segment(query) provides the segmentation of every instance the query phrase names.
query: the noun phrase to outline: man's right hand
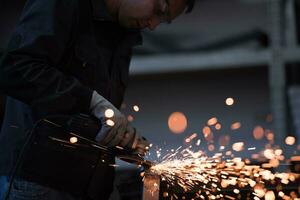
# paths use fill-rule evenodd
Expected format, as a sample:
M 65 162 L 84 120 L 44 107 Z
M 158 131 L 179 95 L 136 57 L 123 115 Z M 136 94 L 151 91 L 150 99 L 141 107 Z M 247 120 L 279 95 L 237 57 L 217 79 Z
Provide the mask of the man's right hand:
M 108 101 L 103 97 L 94 91 L 91 104 L 91 113 L 97 118 L 101 121 L 102 128 L 99 132 L 96 137 L 96 141 L 103 145 L 110 146 L 119 146 L 129 148 L 133 150 L 137 153 L 142 155 L 146 153 L 149 147 L 149 144 L 146 139 L 145 139 L 138 134 L 135 129 L 128 121 L 124 115 Z

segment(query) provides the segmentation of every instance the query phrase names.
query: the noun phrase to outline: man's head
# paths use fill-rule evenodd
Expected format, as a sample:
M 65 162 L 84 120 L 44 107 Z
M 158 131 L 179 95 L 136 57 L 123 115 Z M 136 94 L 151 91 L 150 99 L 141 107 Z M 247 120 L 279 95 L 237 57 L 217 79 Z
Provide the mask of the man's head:
M 195 0 L 107 0 L 108 6 L 115 16 L 121 25 L 128 28 L 142 28 L 140 29 L 147 28 L 153 30 L 161 23 L 165 22 L 169 23 L 185 11 L 190 12 L 193 8 Z

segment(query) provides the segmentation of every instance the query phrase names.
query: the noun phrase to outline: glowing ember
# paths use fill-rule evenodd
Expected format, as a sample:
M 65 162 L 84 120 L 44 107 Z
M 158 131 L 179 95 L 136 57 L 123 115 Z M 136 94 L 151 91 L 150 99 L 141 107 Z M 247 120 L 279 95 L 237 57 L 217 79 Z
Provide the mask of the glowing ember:
M 186 144 L 187 143 L 191 143 L 190 142 L 197 137 L 197 133 L 193 133 L 192 135 L 185 139 Z
M 266 118 L 266 121 L 270 123 L 271 122 L 273 121 L 273 117 L 272 114 L 268 114 Z
M 238 152 L 243 150 L 244 148 L 244 142 L 236 142 L 238 143 L 234 143 L 232 146 L 232 148 L 233 150 Z
M 276 144 L 274 138 L 276 135 L 271 130 L 265 129 L 261 126 L 256 126 L 252 132 L 254 138 L 258 140 L 269 141 L 264 147 L 264 149 L 260 149 L 260 144 L 245 144 L 245 142 L 239 139 L 238 142 L 232 141 L 228 133 L 219 131 L 222 127 L 217 118 L 212 116 L 207 122 L 202 129 L 202 134 L 193 133 L 184 139 L 184 145 L 176 149 L 167 150 L 168 154 L 163 156 L 162 148 L 156 147 L 156 153 L 157 159 L 154 165 L 141 176 L 147 176 L 147 173 L 160 176 L 162 182 L 167 183 L 167 191 L 162 191 L 162 196 L 167 199 L 189 199 L 193 200 L 200 199 L 236 199 L 275 200 L 277 195 L 283 199 L 295 199 L 299 198 L 299 194 L 295 191 L 285 193 L 284 185 L 298 181 L 300 175 L 289 172 L 292 170 L 297 170 L 296 167 L 287 172 L 276 172 L 276 169 L 281 170 L 283 165 L 289 166 L 294 161 L 299 161 L 298 150 L 293 151 L 293 157 L 287 154 L 286 150 Z M 168 124 L 169 128 L 173 133 L 178 134 L 183 133 L 187 127 L 187 118 L 183 113 L 175 112 L 168 117 Z M 296 141 L 294 137 L 288 136 L 285 141 L 287 145 L 294 145 Z M 236 122 L 231 125 L 231 130 L 237 130 L 241 128 L 241 122 Z M 207 145 L 204 151 L 197 149 L 201 143 L 200 138 L 204 136 L 205 139 L 202 143 Z M 234 104 L 234 98 L 227 98 L 225 103 L 229 106 Z M 238 156 L 242 156 L 245 152 L 250 156 L 244 160 Z M 156 190 L 160 189 L 158 185 L 151 185 Z M 244 195 L 245 190 L 250 190 L 246 198 Z M 218 140 L 219 146 L 214 139 L 215 136 Z M 286 156 L 292 157 L 289 159 L 285 160 Z M 251 165 L 252 162 L 260 164 Z M 272 121 L 270 116 L 267 121 Z M 181 195 L 175 195 L 177 191 Z M 241 153 L 244 149 L 249 150 Z M 175 191 L 170 190 L 173 186 Z M 255 153 L 249 155 L 250 151 Z M 189 196 L 195 194 L 193 198 Z
M 171 153 L 164 156 L 163 157 L 162 161 L 150 168 L 150 173 L 160 175 L 163 181 L 167 182 L 168 187 L 177 185 L 182 188 L 184 192 L 194 191 L 198 188 L 200 188 L 193 199 L 222 199 L 223 196 L 227 199 L 237 199 L 241 192 L 241 188 L 249 187 L 253 188 L 252 199 L 259 199 L 264 198 L 268 200 L 272 200 L 275 199 L 275 193 L 272 191 L 267 191 L 265 188 L 265 184 L 273 181 L 279 181 L 284 184 L 286 184 L 290 181 L 294 181 L 300 177 L 299 174 L 285 173 L 273 173 L 269 170 L 264 169 L 257 165 L 250 165 L 241 159 L 236 157 L 231 159 L 227 158 L 221 153 L 217 153 L 211 157 L 207 156 L 203 151 L 193 151 L 189 148 L 183 149 L 179 148 Z M 232 188 L 234 195 L 228 195 L 222 194 L 223 190 L 220 188 Z M 168 192 L 164 193 L 164 197 L 170 197 L 174 199 L 179 199 L 179 197 Z M 284 195 L 283 193 L 279 193 L 280 197 Z M 239 148 L 245 144 L 239 144 Z M 186 199 L 186 197 L 181 197 L 181 199 Z M 277 152 L 278 154 L 282 152 Z
M 190 143 L 191 142 L 190 138 L 186 138 L 185 141 L 186 143 Z
M 212 126 L 216 124 L 218 121 L 219 120 L 215 117 L 210 119 L 209 119 L 207 123 L 208 126 Z
M 274 159 L 275 157 L 275 155 L 273 149 L 266 149 L 264 152 L 264 156 L 268 159 Z
M 285 143 L 288 145 L 294 145 L 296 140 L 295 137 L 289 136 L 287 138 L 286 136 Z
M 230 140 L 230 136 L 228 135 L 222 135 L 219 139 L 219 145 L 222 146 L 227 146 L 229 144 Z
M 266 135 L 267 140 L 272 141 L 274 140 L 274 134 L 272 132 L 268 132 Z
M 278 194 L 279 197 L 283 197 L 284 195 L 284 194 L 281 190 Z
M 209 135 L 211 133 L 211 129 L 207 126 L 205 126 L 202 131 L 205 137 Z
M 210 151 L 214 151 L 215 150 L 215 146 L 213 144 L 209 144 L 211 145 L 208 145 L 208 150 Z
M 70 139 L 70 143 L 74 144 L 78 142 L 78 138 L 76 137 L 71 137 Z
M 234 103 L 234 99 L 232 98 L 227 98 L 225 102 L 227 104 L 225 105 L 232 106 Z
M 264 136 L 264 129 L 260 126 L 256 126 L 253 131 L 253 135 L 256 140 L 259 140 L 263 138 Z
M 114 121 L 113 121 L 109 119 L 106 121 L 106 124 L 109 126 L 114 126 L 115 125 Z
M 169 128 L 172 132 L 176 134 L 180 134 L 180 133 L 184 132 L 187 127 L 187 119 L 183 113 L 179 112 L 175 112 L 171 114 L 168 120 L 168 124 Z
M 206 126 L 205 126 L 202 131 L 204 136 L 207 141 L 212 141 L 213 139 L 213 134 L 210 127 Z
M 164 192 L 163 195 L 164 198 L 168 197 L 168 195 L 169 197 L 168 192 Z
M 265 200 L 275 200 L 275 195 L 273 191 L 269 191 L 267 192 L 266 192 L 265 196 Z
M 283 152 L 282 149 L 276 149 L 274 153 L 275 153 L 276 156 L 278 156 L 282 155 Z
M 240 122 L 236 122 L 231 125 L 231 129 L 234 130 L 240 129 L 241 125 L 241 123 Z
M 114 115 L 114 111 L 111 109 L 107 109 L 105 112 L 105 117 L 110 118 L 112 118 Z
M 130 123 L 131 122 L 134 120 L 134 117 L 131 115 L 128 115 L 127 119 Z
M 221 130 L 222 126 L 220 123 L 217 123 L 215 126 L 216 131 L 217 130 Z
M 140 109 L 139 106 L 135 105 L 134 107 L 133 105 L 133 109 L 135 112 L 139 112 Z
M 238 189 L 234 189 L 233 192 L 237 194 L 241 193 L 240 192 Z
M 265 190 L 263 185 L 259 184 L 256 184 L 254 187 L 254 191 L 258 197 L 262 198 L 265 194 Z

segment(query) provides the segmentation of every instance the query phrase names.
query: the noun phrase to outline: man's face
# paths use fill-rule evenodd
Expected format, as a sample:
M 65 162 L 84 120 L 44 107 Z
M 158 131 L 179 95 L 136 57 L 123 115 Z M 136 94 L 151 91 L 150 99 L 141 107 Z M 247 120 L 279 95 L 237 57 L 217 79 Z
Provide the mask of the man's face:
M 120 0 L 120 6 L 118 12 L 118 16 L 120 24 L 128 28 L 142 28 L 140 29 L 148 28 L 154 30 L 160 23 L 165 22 L 170 22 L 178 16 L 185 10 L 186 6 L 186 0 Z

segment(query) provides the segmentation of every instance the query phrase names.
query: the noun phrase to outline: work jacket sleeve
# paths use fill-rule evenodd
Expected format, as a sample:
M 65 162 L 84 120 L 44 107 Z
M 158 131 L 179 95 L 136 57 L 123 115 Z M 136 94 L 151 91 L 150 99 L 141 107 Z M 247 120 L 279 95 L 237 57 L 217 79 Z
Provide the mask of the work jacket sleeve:
M 88 113 L 92 94 L 92 90 L 84 86 L 74 77 L 64 73 L 62 69 L 68 66 L 62 66 L 61 62 L 68 52 L 68 48 L 71 43 L 72 34 L 75 32 L 74 27 L 76 20 L 76 0 L 28 0 L 23 11 L 21 18 L 9 44 L 8 49 L 4 56 L 0 65 L 0 88 L 4 93 L 29 105 L 33 108 L 45 111 L 48 113 L 58 113 L 81 112 Z

